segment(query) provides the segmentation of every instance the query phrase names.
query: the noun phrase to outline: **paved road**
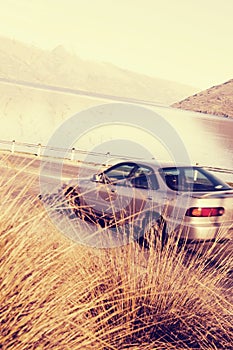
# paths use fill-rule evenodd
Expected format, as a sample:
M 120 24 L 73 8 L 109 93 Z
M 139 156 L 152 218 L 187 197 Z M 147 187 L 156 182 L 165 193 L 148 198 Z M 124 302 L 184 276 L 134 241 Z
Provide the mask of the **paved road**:
M 11 178 L 13 179 L 11 186 L 17 182 L 16 190 L 14 192 L 14 196 L 18 195 L 24 187 L 28 185 L 23 198 L 16 203 L 22 205 L 26 199 L 34 195 L 37 199 L 42 190 L 44 191 L 42 200 L 49 215 L 55 226 L 66 236 L 72 240 L 82 244 L 98 248 L 118 247 L 134 241 L 131 236 L 131 232 L 120 229 L 115 229 L 109 230 L 88 222 L 80 220 L 77 217 L 69 207 L 64 197 L 59 196 L 57 192 L 62 186 L 66 182 L 70 179 L 76 177 L 80 169 L 80 164 L 71 163 L 67 162 L 63 164 L 61 177 L 60 172 L 62 163 L 55 160 L 45 162 L 32 156 L 18 155 L 6 155 L 0 154 L 0 160 L 1 172 L 0 174 L 2 187 Z M 86 173 L 87 176 L 95 172 L 95 166 L 83 166 L 82 169 L 82 175 Z
M 80 169 L 80 164 L 68 162 L 63 164 L 61 177 L 56 175 L 59 174 L 61 163 L 55 160 L 43 163 L 40 159 L 32 156 L 4 154 L 0 154 L 0 160 L 2 185 L 4 185 L 4 181 L 8 181 L 10 176 L 16 176 L 20 183 L 20 178 L 25 179 L 25 175 L 30 175 L 34 176 L 34 181 L 28 189 L 27 194 L 37 196 L 40 192 L 40 174 L 42 165 L 49 165 L 42 177 L 42 180 L 47 184 L 48 188 L 56 190 L 62 183 L 67 181 L 71 178 L 76 177 Z M 77 217 L 70 211 L 66 209 L 59 210 L 54 210 L 52 215 L 52 220 L 57 223 L 61 231 L 72 240 L 96 247 L 110 247 L 124 245 L 132 242 L 132 237 L 130 236 L 130 232 L 122 232 L 119 230 L 103 230 L 95 225 L 77 219 Z M 226 263 L 229 256 L 232 260 L 233 242 L 223 245 L 217 245 L 213 251 L 213 255 L 215 256 L 213 263 L 219 262 L 215 266 Z M 82 171 L 85 170 L 87 175 L 90 175 L 95 172 L 95 167 L 82 167 Z M 229 278 L 226 283 L 227 288 L 232 285 L 232 280 L 233 276 L 229 274 Z M 25 182 L 22 180 L 22 186 L 25 186 Z M 56 202 L 51 203 L 56 207 Z M 22 205 L 25 198 L 25 196 L 22 200 Z M 20 192 L 20 185 L 18 190 Z M 190 248 L 190 255 L 191 253 L 191 247 Z
M 68 181 L 72 178 L 76 177 L 82 167 L 82 174 L 87 176 L 94 172 L 98 168 L 93 164 L 84 164 L 80 162 L 72 162 L 68 160 L 64 161 L 57 159 L 51 159 L 41 158 L 28 154 L 15 154 L 0 152 L 0 158 L 1 166 L 9 171 L 9 168 L 13 169 L 22 173 L 34 174 L 42 177 L 46 177 L 50 181 L 49 179 L 57 179 L 64 182 Z

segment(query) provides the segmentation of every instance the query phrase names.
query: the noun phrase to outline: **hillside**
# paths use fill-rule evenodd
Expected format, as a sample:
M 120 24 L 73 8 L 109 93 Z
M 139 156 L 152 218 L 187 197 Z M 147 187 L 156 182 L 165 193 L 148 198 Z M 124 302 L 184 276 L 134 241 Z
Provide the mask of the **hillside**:
M 33 82 L 89 91 L 118 96 L 140 99 L 165 104 L 170 104 L 191 95 L 199 89 L 170 81 L 154 78 L 122 69 L 109 63 L 101 62 L 93 62 L 82 59 L 76 55 L 68 52 L 64 47 L 58 46 L 51 51 L 47 51 L 31 46 L 26 45 L 20 42 L 6 38 L 0 37 L 0 77 Z
M 233 79 L 232 79 L 220 85 L 211 87 L 211 88 L 196 94 L 185 99 L 179 102 L 172 104 L 172 107 L 195 111 L 205 113 L 217 115 L 225 117 L 233 118 Z

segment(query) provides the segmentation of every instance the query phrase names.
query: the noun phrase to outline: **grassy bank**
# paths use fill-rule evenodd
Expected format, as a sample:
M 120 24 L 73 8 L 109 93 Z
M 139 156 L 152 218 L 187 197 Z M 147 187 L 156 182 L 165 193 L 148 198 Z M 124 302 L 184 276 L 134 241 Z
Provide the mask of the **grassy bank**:
M 37 183 L 37 176 L 4 168 L 1 174 L 0 187 L 1 208 L 0 217 L 0 260 L 0 311 L 1 315 L 0 348 L 17 350 L 42 349 L 104 349 L 187 349 L 191 348 L 210 349 L 230 349 L 233 341 L 232 312 L 232 288 L 229 278 L 233 265 L 232 254 L 216 268 L 210 261 L 210 253 L 189 255 L 183 250 L 177 254 L 177 246 L 171 241 L 163 251 L 142 251 L 136 243 L 119 248 L 109 249 L 97 249 L 85 247 L 71 241 L 57 230 L 41 203 L 34 194 Z M 1 159 L 3 164 L 7 159 Z

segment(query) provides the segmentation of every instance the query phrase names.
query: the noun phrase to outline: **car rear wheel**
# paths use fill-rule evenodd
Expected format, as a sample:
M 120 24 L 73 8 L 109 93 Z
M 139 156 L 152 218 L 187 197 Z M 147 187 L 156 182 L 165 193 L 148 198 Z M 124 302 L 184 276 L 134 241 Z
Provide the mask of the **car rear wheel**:
M 141 247 L 149 249 L 152 248 L 158 248 L 162 250 L 165 245 L 167 242 L 167 236 L 166 223 L 163 218 L 159 215 L 156 219 L 151 215 L 149 215 L 143 220 L 142 225 L 142 234 L 138 242 Z

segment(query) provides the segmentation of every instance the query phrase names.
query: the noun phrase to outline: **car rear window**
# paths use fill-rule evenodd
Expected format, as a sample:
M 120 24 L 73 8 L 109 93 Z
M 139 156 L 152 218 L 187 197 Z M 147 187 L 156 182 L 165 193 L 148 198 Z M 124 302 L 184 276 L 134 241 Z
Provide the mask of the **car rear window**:
M 195 192 L 212 191 L 219 191 L 231 189 L 231 187 L 226 184 L 205 169 L 197 167 L 167 167 L 166 168 L 162 168 L 159 172 L 167 186 L 171 189 L 175 191 L 191 191 Z

